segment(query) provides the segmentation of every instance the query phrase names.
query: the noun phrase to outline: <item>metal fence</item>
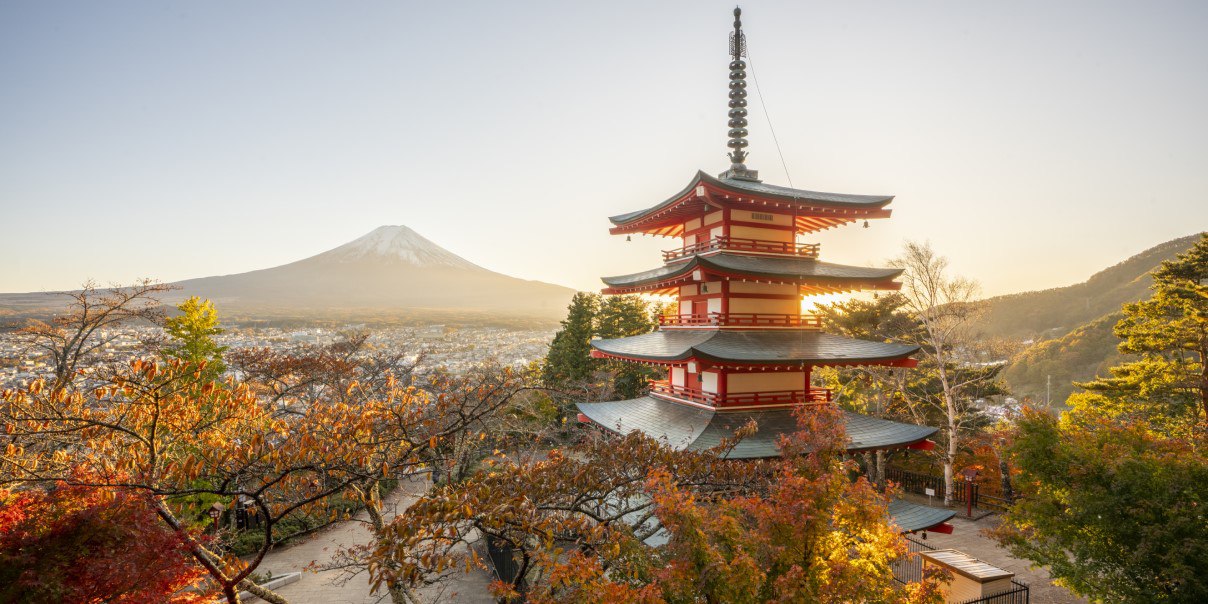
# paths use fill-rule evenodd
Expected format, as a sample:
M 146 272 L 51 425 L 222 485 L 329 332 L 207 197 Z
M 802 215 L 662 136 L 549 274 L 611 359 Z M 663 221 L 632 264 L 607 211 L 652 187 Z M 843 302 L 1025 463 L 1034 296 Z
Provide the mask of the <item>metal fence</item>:
M 1025 584 L 1012 580 L 1012 589 L 1007 591 L 980 598 L 962 601 L 958 604 L 1029 604 L 1030 593 L 1029 592 L 1029 587 Z
M 917 553 L 936 549 L 910 535 L 905 535 L 909 553 L 903 558 L 895 562 L 892 567 L 894 579 L 901 583 L 920 582 L 923 578 L 923 560 Z M 963 601 L 958 604 L 1029 604 L 1030 590 L 1027 584 L 1012 580 L 1012 588 L 1007 591 L 985 597 Z
M 935 549 L 907 534 L 906 538 L 909 554 L 893 563 L 892 567 L 894 578 L 901 583 L 909 583 L 922 581 L 923 576 L 922 568 L 923 564 L 922 558 L 914 554 L 924 551 L 930 551 Z
M 508 584 L 515 584 L 520 572 L 520 565 L 514 555 L 515 550 L 505 541 L 486 536 L 485 547 L 493 571 L 497 579 Z M 523 594 L 523 579 L 518 587 Z
M 942 499 L 944 494 L 944 484 L 943 477 L 904 470 L 900 468 L 890 466 L 885 469 L 885 478 L 898 484 L 903 491 L 927 496 L 927 490 L 930 489 L 935 497 Z M 966 488 L 972 488 L 972 507 L 1004 512 L 1010 504 L 1009 500 L 999 497 L 981 494 L 980 484 L 966 482 L 963 478 L 953 481 L 953 492 L 952 497 L 953 505 L 968 503 Z

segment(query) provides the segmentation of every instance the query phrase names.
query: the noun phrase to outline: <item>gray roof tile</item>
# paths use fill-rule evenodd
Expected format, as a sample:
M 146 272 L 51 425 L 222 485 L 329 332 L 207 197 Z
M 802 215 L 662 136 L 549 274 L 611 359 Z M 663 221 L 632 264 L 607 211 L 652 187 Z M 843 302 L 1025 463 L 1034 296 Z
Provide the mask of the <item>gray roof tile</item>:
M 644 285 L 688 274 L 698 267 L 717 272 L 747 274 L 754 276 L 771 277 L 801 282 L 835 284 L 852 284 L 861 282 L 890 280 L 900 275 L 903 269 L 861 267 L 824 262 L 809 258 L 753 256 L 725 252 L 707 256 L 695 256 L 654 269 L 633 274 L 602 278 L 603 282 L 612 287 Z
M 693 358 L 718 362 L 728 361 L 750 363 L 822 363 L 835 364 L 900 360 L 918 351 L 918 347 L 902 344 L 866 341 L 807 330 L 748 330 L 665 330 L 625 338 L 593 340 L 590 345 L 603 352 L 627 358 L 656 361 L 673 361 Z
M 707 184 L 742 195 L 743 193 L 778 199 L 782 201 L 796 202 L 803 206 L 822 205 L 841 208 L 878 208 L 886 205 L 893 200 L 893 196 L 879 195 L 857 195 L 811 191 L 742 180 L 715 178 L 699 170 L 689 184 L 683 189 L 668 199 L 652 207 L 611 217 L 610 222 L 620 225 L 673 205 L 701 183 Z
M 648 395 L 637 399 L 577 404 L 580 411 L 596 424 L 615 433 L 624 434 L 636 430 L 678 449 L 703 450 L 716 446 L 750 421 L 755 421 L 759 429 L 755 434 L 739 442 L 728 457 L 738 459 L 777 457 L 779 436 L 797 431 L 797 422 L 791 409 L 776 409 L 764 411 L 717 411 L 685 405 Z M 938 429 L 881 419 L 844 411 L 845 423 L 849 442 L 848 451 L 855 452 L 872 449 L 900 447 L 924 440 L 935 433 Z

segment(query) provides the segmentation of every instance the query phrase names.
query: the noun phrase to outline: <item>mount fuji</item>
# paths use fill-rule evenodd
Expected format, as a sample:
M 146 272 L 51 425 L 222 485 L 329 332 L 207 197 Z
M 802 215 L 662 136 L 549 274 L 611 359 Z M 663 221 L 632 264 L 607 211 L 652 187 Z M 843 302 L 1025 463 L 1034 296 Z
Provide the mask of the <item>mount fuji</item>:
M 404 225 L 380 227 L 353 241 L 317 255 L 285 265 L 243 273 L 186 280 L 176 283 L 182 289 L 171 297 L 195 295 L 211 299 L 219 308 L 254 314 L 264 310 L 314 311 L 335 310 L 432 310 L 479 311 L 512 315 L 559 316 L 574 293 L 573 289 L 537 281 L 523 280 L 485 269 L 441 247 Z

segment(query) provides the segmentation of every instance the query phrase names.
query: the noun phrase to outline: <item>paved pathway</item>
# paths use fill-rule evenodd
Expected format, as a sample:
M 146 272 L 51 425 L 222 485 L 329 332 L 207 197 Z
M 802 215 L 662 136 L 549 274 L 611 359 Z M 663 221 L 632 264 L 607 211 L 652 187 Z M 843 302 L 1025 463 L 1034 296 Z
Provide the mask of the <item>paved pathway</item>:
M 340 545 L 368 543 L 370 537 L 367 525 L 360 522 L 343 522 L 286 547 L 270 552 L 256 572 L 271 571 L 274 576 L 299 571 L 303 573 L 299 581 L 274 590 L 293 604 L 368 604 L 390 601 L 386 594 L 372 595 L 367 574 L 358 575 L 342 585 L 332 584 L 341 574 L 337 571 L 312 572 L 304 570 L 312 561 L 328 561 Z M 477 570 L 469 574 L 454 576 L 455 580 L 450 586 L 433 586 L 422 593 L 429 601 L 454 602 L 465 604 L 494 603 L 487 589 L 491 578 L 486 571 Z M 427 479 L 423 478 L 410 483 L 405 481 L 384 503 L 390 518 L 398 505 L 409 505 L 421 491 L 427 488 Z M 263 602 L 256 597 L 250 602 Z M 363 512 L 358 518 L 366 518 Z
M 937 549 L 955 549 L 998 567 L 1015 573 L 1018 581 L 1028 584 L 1030 588 L 1030 602 L 1034 604 L 1079 604 L 1087 602 L 1062 587 L 1053 584 L 1046 568 L 1030 568 L 1030 561 L 1014 558 L 993 540 L 985 535 L 981 531 L 997 526 L 999 516 L 992 515 L 976 521 L 963 518 L 963 508 L 949 523 L 955 527 L 951 535 L 928 533 L 927 545 Z

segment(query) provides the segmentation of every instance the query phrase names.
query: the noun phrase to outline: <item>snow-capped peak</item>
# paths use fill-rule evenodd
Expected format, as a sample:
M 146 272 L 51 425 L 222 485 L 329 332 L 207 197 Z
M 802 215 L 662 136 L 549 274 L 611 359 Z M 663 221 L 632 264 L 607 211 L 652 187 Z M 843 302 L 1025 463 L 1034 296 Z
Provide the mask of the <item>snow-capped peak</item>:
M 406 226 L 402 225 L 385 225 L 377 228 L 363 236 L 350 242 L 320 255 L 324 259 L 346 262 L 361 260 L 376 260 L 399 261 L 418 266 L 446 266 L 465 269 L 485 270 L 430 241 Z

